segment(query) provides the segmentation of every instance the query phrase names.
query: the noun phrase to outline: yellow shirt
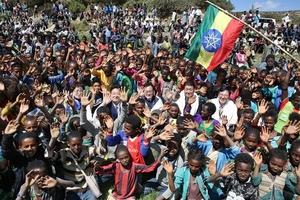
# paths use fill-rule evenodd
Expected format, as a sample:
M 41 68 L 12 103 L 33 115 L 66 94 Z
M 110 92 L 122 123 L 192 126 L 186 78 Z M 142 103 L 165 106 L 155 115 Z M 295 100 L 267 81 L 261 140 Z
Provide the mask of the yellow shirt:
M 104 85 L 108 91 L 111 91 L 112 86 L 112 82 L 113 76 L 107 77 L 102 69 L 101 70 L 97 70 L 93 68 L 91 72 L 91 74 L 100 78 L 101 85 Z

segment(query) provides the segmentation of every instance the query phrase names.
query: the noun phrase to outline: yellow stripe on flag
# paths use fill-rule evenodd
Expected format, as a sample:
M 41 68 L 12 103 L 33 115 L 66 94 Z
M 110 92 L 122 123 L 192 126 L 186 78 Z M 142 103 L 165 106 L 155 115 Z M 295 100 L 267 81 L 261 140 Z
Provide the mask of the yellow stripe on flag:
M 231 17 L 220 11 L 219 11 L 216 17 L 215 18 L 213 23 L 210 29 L 214 29 L 218 30 L 222 35 L 224 31 L 229 23 L 232 19 Z M 204 49 L 202 45 L 200 52 L 200 53 L 197 59 L 197 62 L 202 64 L 206 69 L 208 68 L 214 55 L 214 52 L 209 52 Z

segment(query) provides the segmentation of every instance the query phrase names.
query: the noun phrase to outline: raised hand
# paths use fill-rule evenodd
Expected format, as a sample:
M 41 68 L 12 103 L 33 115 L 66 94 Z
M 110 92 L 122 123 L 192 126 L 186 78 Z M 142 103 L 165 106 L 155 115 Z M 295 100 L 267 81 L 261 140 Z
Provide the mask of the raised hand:
M 86 106 L 90 104 L 93 99 L 90 99 L 89 101 L 90 93 L 90 92 L 85 90 L 83 93 L 82 97 L 81 98 L 81 104 L 82 106 Z
M 54 123 L 52 123 L 50 127 L 51 138 L 56 139 L 59 137 L 60 131 L 58 124 Z
M 100 90 L 103 94 L 108 93 L 107 88 L 103 85 L 101 85 L 101 90 Z
M 159 135 L 159 139 L 162 140 L 166 141 L 172 139 L 170 138 L 174 137 L 174 133 L 172 133 L 164 131 L 165 132 L 163 132 Z
M 75 102 L 73 98 L 71 96 L 67 96 L 67 98 L 66 103 L 70 105 L 72 107 L 76 106 L 75 105 Z
M 235 102 L 236 105 L 238 109 L 242 109 L 243 107 L 243 103 L 238 97 Z
M 221 176 L 225 177 L 230 175 L 234 173 L 232 170 L 234 168 L 235 164 L 233 163 L 231 163 L 226 166 L 224 166 L 220 172 Z
M 104 118 L 104 122 L 108 130 L 112 131 L 114 126 L 114 122 L 112 118 L 108 115 L 107 114 Z
M 128 88 L 127 91 L 125 87 L 122 87 L 120 91 L 120 100 L 123 102 L 127 102 L 128 98 L 128 94 L 129 90 Z
M 184 128 L 189 129 L 195 129 L 196 127 L 196 123 L 195 123 L 190 119 L 185 119 L 183 122 Z
M 262 152 L 256 152 L 253 157 L 254 161 L 256 165 L 260 165 L 262 163 L 263 159 L 261 153 Z
M 58 104 L 62 104 L 64 102 L 65 98 L 66 96 L 67 98 L 67 94 L 65 97 L 64 94 L 65 93 L 59 93 L 56 97 L 56 103 Z
M 99 131 L 99 135 L 101 140 L 106 140 L 107 135 L 107 131 L 102 127 L 100 127 Z
M 67 123 L 69 118 L 69 114 L 67 114 L 65 110 L 64 111 L 60 113 L 59 117 L 61 121 L 61 122 L 63 125 Z
M 262 115 L 263 114 L 268 110 L 269 106 L 268 107 L 268 102 L 264 99 L 262 99 L 258 104 L 258 113 Z
M 163 148 L 162 150 L 161 148 L 160 156 L 159 154 L 158 160 L 161 160 L 164 156 L 165 155 L 167 154 L 168 150 L 168 148 Z
M 51 85 L 49 83 L 45 89 L 45 93 L 47 94 L 50 94 L 51 92 Z
M 222 115 L 221 117 L 222 125 L 227 125 L 228 121 L 228 119 L 226 115 Z
M 37 107 L 41 108 L 45 106 L 44 99 L 42 94 L 37 94 L 39 95 L 36 95 L 34 102 Z
M 237 127 L 235 130 L 234 136 L 234 140 L 237 141 L 242 139 L 245 133 L 244 130 L 245 132 L 245 127 L 241 126 L 242 127 Z
M 196 100 L 196 95 L 193 95 L 192 97 L 188 99 L 188 103 L 189 105 L 193 104 Z
M 295 62 L 296 61 L 292 61 L 288 63 L 288 69 L 291 70 L 293 69 Z
M 219 126 L 216 126 L 216 131 L 217 129 L 216 133 L 221 136 L 223 137 L 227 136 L 227 132 L 225 127 L 221 125 L 217 125 Z
M 236 122 L 236 127 L 239 128 L 237 127 L 242 127 L 242 125 L 244 121 L 244 117 L 242 116 L 239 120 L 237 124 Z
M 0 91 L 4 91 L 5 90 L 4 83 L 0 82 Z
M 29 106 L 30 102 L 31 101 L 23 99 L 21 102 L 20 109 L 19 107 L 19 112 L 23 114 L 27 112 L 29 110 Z
M 300 176 L 300 166 L 299 164 L 296 168 L 295 166 L 295 172 L 299 180 Z
M 128 103 L 132 105 L 135 105 L 137 103 L 137 99 L 141 96 L 138 94 L 139 93 L 132 95 L 130 98 Z
M 141 69 L 141 71 L 147 71 L 148 69 L 148 65 L 144 64 Z
M 294 134 L 299 133 L 300 129 L 300 121 L 297 121 L 296 120 L 289 122 L 289 123 L 285 131 L 286 134 Z
M 16 133 L 18 126 L 19 128 L 19 123 L 17 121 L 11 120 L 7 125 L 4 132 L 5 134 L 10 135 Z
M 56 103 L 56 98 L 59 94 L 59 91 L 57 90 L 51 94 L 52 99 L 55 100 Z M 65 95 L 65 92 L 64 93 Z
M 31 187 L 35 182 L 36 184 L 36 182 L 39 178 L 39 172 L 34 170 L 32 170 L 28 172 L 25 177 L 25 179 L 26 177 L 24 186 L 28 188 Z
M 21 93 L 17 96 L 16 101 L 16 102 L 20 103 L 26 98 L 26 94 L 25 93 Z
M 48 129 L 49 125 L 45 119 L 45 116 L 39 116 L 37 119 L 38 126 L 40 126 L 45 129 Z
M 166 127 L 165 125 L 164 130 L 169 133 L 173 133 L 174 129 L 174 127 L 170 124 L 166 125 Z
M 164 160 L 162 164 L 163 166 L 163 167 L 166 171 L 168 174 L 173 174 L 173 167 L 171 163 L 169 161 L 165 160 L 165 162 Z
M 165 124 L 165 123 L 167 120 L 162 113 L 159 117 L 158 122 L 157 121 L 158 125 L 162 125 Z
M 95 88 L 94 87 L 90 87 L 90 92 L 91 92 L 94 97 L 96 94 L 97 93 Z
M 147 118 L 151 118 L 151 111 L 148 106 L 145 106 L 143 113 Z
M 145 94 L 144 89 L 144 87 L 142 85 L 139 89 L 138 87 L 138 92 L 139 96 L 143 96 Z
M 166 89 L 165 91 L 165 95 L 168 102 L 169 101 L 172 99 L 173 95 L 170 89 Z
M 103 93 L 103 101 L 104 105 L 108 105 L 111 101 L 111 97 L 110 99 L 111 95 L 110 93 Z
M 161 110 L 164 111 L 168 110 L 170 107 L 170 102 L 165 102 L 163 105 L 163 106 Z
M 40 178 L 37 180 L 37 184 L 41 186 L 43 188 L 52 188 L 56 186 L 57 184 L 57 180 L 47 175 L 45 176 L 44 176 Z
M 264 143 L 268 143 L 269 141 L 270 133 L 267 127 L 263 127 L 261 128 L 260 137 L 262 142 Z
M 212 160 L 210 160 L 209 162 L 208 169 L 209 172 L 211 176 L 212 175 L 216 174 L 217 168 L 216 163 Z
M 149 128 L 145 131 L 144 136 L 145 139 L 149 139 L 153 137 L 154 136 L 156 132 L 156 128 L 155 127 L 151 127 Z

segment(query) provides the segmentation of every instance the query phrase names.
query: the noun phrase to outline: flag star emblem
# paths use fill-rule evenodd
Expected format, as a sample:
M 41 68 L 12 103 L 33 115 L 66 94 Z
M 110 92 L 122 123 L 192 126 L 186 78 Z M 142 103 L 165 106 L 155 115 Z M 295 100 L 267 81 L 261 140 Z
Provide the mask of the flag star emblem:
M 222 36 L 220 32 L 218 30 L 214 29 L 208 29 L 204 34 L 202 40 L 203 47 L 206 51 L 211 52 L 215 52 L 220 49 L 220 48 L 222 44 Z

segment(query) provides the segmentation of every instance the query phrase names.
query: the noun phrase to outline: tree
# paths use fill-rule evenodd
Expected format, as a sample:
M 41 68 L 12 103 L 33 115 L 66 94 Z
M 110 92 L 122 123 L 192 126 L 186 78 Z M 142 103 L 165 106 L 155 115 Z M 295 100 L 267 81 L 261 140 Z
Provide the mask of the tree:
M 187 1 L 177 0 L 153 0 L 153 5 L 155 5 L 157 10 L 157 16 L 161 18 L 166 18 L 170 16 L 171 16 L 173 10 L 174 11 L 181 13 L 185 10 L 187 10 L 193 6 L 200 7 L 203 11 L 207 8 L 209 4 L 204 1 L 206 0 L 191 0 Z M 211 2 L 226 10 L 231 11 L 235 8 L 234 7 L 230 0 L 211 0 Z

